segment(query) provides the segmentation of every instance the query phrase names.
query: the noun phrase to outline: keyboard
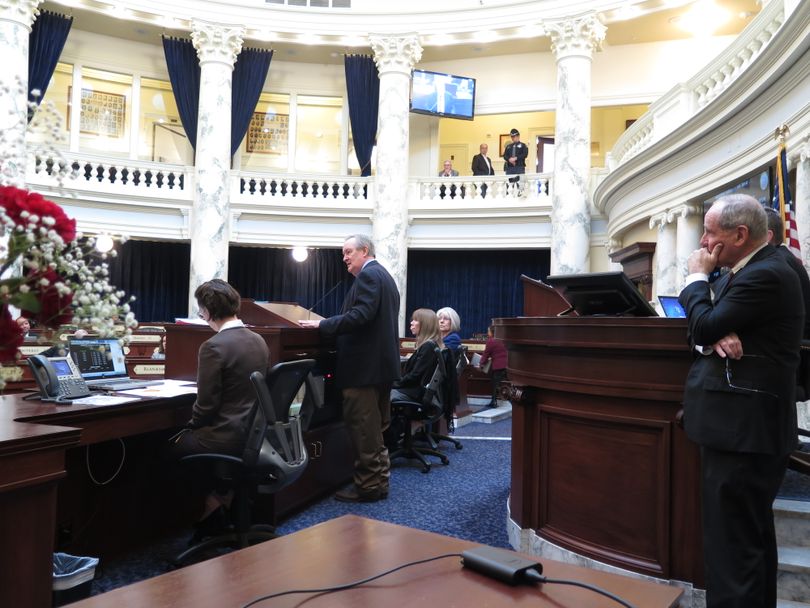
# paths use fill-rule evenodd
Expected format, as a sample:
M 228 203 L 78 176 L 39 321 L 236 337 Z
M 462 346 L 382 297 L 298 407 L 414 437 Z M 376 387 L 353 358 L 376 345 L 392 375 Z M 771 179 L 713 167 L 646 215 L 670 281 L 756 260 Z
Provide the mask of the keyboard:
M 90 390 L 113 391 L 121 391 L 144 388 L 150 386 L 162 384 L 161 380 L 146 381 L 128 380 L 123 381 L 112 381 L 105 383 L 89 385 Z

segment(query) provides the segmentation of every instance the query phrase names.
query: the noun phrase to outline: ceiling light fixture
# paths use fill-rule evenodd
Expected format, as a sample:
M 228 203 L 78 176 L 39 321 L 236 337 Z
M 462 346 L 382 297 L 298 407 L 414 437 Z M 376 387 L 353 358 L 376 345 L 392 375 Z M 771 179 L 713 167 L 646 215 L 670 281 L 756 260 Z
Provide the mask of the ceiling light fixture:
M 685 31 L 696 37 L 708 37 L 728 22 L 731 15 L 727 10 L 715 4 L 713 0 L 700 0 L 679 17 L 673 18 L 672 22 Z
M 294 260 L 300 263 L 305 261 L 308 257 L 308 251 L 305 247 L 297 246 L 292 249 L 292 256 Z

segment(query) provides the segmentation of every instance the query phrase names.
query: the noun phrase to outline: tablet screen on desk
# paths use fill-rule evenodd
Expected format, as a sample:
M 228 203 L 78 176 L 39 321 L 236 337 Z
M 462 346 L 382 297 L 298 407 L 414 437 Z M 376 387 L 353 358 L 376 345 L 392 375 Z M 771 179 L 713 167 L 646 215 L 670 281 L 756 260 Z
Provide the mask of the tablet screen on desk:
M 659 301 L 666 317 L 671 318 L 686 318 L 686 313 L 685 311 L 679 302 L 677 296 L 658 296 Z

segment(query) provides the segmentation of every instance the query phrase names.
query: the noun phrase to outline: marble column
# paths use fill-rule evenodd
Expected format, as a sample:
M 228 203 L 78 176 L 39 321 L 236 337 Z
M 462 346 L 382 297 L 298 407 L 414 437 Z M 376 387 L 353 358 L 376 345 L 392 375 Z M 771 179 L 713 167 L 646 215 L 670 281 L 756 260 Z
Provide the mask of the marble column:
M 799 146 L 793 146 L 797 153 L 795 157 L 796 175 L 796 190 L 793 194 L 796 213 L 796 220 L 802 260 L 806 268 L 810 268 L 810 136 L 806 136 Z
M 191 254 L 189 295 L 189 316 L 195 316 L 197 312 L 194 292 L 199 285 L 214 278 L 227 279 L 230 232 L 229 181 L 230 171 L 232 70 L 237 56 L 241 50 L 245 29 L 197 21 L 193 21 L 191 37 L 199 58 L 201 71 L 195 162 L 195 188 L 190 224 Z
M 27 122 L 28 61 L 29 35 L 34 21 L 39 12 L 38 6 L 42 0 L 0 0 L 0 56 L 2 60 L 0 67 L 0 184 L 25 188 L 25 175 L 26 155 L 25 138 Z
M 416 34 L 385 36 L 371 34 L 369 38 L 380 77 L 379 102 L 379 120 L 377 136 L 375 203 L 372 219 L 372 237 L 375 243 L 378 260 L 388 269 L 399 288 L 401 299 L 399 328 L 402 334 L 405 327 L 405 304 L 406 300 L 408 219 L 407 198 L 409 167 L 409 98 L 411 71 L 422 55 L 422 48 Z
M 551 47 L 557 62 L 557 95 L 555 134 L 555 153 L 552 210 L 551 274 L 574 274 L 589 272 L 591 205 L 589 190 L 591 162 L 590 137 L 591 89 L 591 64 L 593 51 L 599 50 L 607 29 L 594 14 L 546 23 L 546 30 L 551 39 Z
M 678 295 L 678 268 L 676 258 L 676 229 L 672 218 L 669 213 L 665 212 L 653 216 L 650 220 L 650 228 L 657 228 L 657 241 L 655 251 L 656 262 L 655 267 L 655 295 Z
M 685 283 L 685 279 L 688 274 L 687 265 L 688 256 L 695 250 L 699 248 L 703 230 L 703 209 L 701 204 L 685 204 L 674 208 L 670 212 L 670 217 L 676 218 L 676 263 L 677 271 L 675 289 L 675 294 L 679 294 Z

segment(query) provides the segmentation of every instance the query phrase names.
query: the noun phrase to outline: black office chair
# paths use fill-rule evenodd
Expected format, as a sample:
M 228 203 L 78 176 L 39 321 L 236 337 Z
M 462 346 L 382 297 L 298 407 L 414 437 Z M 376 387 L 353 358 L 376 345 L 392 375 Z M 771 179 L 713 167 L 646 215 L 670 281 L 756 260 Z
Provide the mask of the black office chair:
M 252 500 L 257 493 L 274 493 L 298 480 L 308 464 L 308 455 L 302 434 L 308 427 L 315 408 L 323 404 L 323 391 L 310 373 L 316 362 L 312 359 L 277 363 L 265 375 L 256 371 L 249 378 L 255 389 L 257 400 L 252 412 L 246 444 L 241 457 L 213 453 L 189 455 L 180 460 L 186 464 L 207 467 L 208 473 L 213 475 L 218 485 L 230 487 L 234 493 L 230 511 L 230 529 L 223 533 L 203 540 L 179 554 L 173 561 L 176 566 L 184 565 L 192 558 L 218 547 L 242 548 L 276 537 L 274 526 L 267 524 L 252 524 L 251 510 Z M 298 412 L 290 413 L 291 407 L 304 384 L 307 392 Z
M 459 375 L 469 363 L 466 353 L 466 347 L 462 346 L 457 353 L 447 347 L 440 352 L 444 358 L 447 375 L 444 385 L 444 418 L 448 433 L 452 433 L 454 429 L 454 420 L 455 408 L 460 399 L 458 380 Z M 440 422 L 438 421 L 429 427 L 424 427 L 417 438 L 425 441 L 434 449 L 438 449 L 442 441 L 453 444 L 456 450 L 463 450 L 463 443 L 447 434 L 443 434 L 438 431 Z
M 422 473 L 430 472 L 431 464 L 425 456 L 431 455 L 439 458 L 442 464 L 449 465 L 449 459 L 442 453 L 434 448 L 414 445 L 413 422 L 421 422 L 428 427 L 441 418 L 444 413 L 445 385 L 447 374 L 445 367 L 445 360 L 441 353 L 440 349 L 436 346 L 437 365 L 426 387 L 421 401 L 411 400 L 391 400 L 392 419 L 400 419 L 392 426 L 401 427 L 403 435 L 400 445 L 390 455 L 391 462 L 397 458 L 417 459 L 423 464 Z

